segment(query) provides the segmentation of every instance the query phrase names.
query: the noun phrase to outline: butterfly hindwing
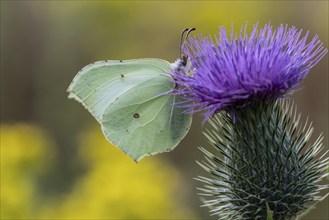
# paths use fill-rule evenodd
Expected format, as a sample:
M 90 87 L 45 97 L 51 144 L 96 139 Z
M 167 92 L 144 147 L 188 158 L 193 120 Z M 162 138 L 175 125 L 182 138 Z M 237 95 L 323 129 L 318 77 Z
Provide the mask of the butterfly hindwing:
M 172 89 L 172 82 L 168 81 L 165 77 L 158 77 L 141 84 L 138 88 L 134 88 L 116 100 L 108 107 L 104 113 L 102 124 L 103 131 L 107 138 L 114 144 L 120 147 L 127 154 L 137 161 L 145 156 L 172 150 L 182 139 L 186 135 L 191 123 L 191 116 L 182 113 L 182 109 L 178 109 L 173 106 L 178 97 L 165 94 Z

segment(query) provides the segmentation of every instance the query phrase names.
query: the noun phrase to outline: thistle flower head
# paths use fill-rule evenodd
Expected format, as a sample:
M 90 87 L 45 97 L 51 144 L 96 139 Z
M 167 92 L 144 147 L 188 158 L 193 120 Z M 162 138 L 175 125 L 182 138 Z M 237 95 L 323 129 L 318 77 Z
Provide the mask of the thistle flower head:
M 258 31 L 258 25 L 256 24 L 249 36 L 246 30 L 246 25 L 242 27 L 238 35 L 232 30 L 228 36 L 225 28 L 221 26 L 219 36 L 214 39 L 208 37 L 196 36 L 185 44 L 183 52 L 192 58 L 192 67 L 191 74 L 186 74 L 179 71 L 173 71 L 172 76 L 177 86 L 173 93 L 183 95 L 186 100 L 179 105 L 187 109 L 188 112 L 192 112 L 203 111 L 206 119 L 222 109 L 234 114 L 235 110 L 242 108 L 252 103 L 267 100 L 274 100 L 278 98 L 283 97 L 294 90 L 300 81 L 306 77 L 309 71 L 327 52 L 316 35 L 310 42 L 307 42 L 308 32 L 302 37 L 302 30 L 298 30 L 294 27 L 290 27 L 282 25 L 275 30 L 268 24 Z

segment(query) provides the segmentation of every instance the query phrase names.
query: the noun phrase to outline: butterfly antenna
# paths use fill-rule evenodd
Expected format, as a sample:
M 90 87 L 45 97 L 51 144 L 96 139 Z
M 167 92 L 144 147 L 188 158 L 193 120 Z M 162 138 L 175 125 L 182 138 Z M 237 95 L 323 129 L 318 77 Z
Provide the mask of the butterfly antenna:
M 196 28 L 192 28 L 190 29 L 189 29 L 186 35 L 185 40 L 186 41 L 189 35 L 192 31 L 196 30 Z
M 180 55 L 182 55 L 181 51 L 184 43 L 187 39 L 189 35 L 192 31 L 196 30 L 196 28 L 189 28 L 191 29 L 187 29 L 183 30 L 181 37 L 180 51 Z M 184 42 L 183 40 L 184 34 L 187 30 L 187 34 L 185 36 Z
M 180 57 L 181 55 L 181 54 L 183 42 L 184 35 L 186 31 L 190 31 L 188 30 L 190 29 L 186 28 L 182 31 L 180 41 Z

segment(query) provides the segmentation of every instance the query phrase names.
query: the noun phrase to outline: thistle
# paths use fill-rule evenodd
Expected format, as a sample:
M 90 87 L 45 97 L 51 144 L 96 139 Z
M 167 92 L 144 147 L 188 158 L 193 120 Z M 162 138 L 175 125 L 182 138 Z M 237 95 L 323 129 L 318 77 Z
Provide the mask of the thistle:
M 312 144 L 308 143 L 313 130 L 312 126 L 308 123 L 300 124 L 300 116 L 291 102 L 282 100 L 289 94 L 296 90 L 301 80 L 305 78 L 310 70 L 327 53 L 316 35 L 311 41 L 307 42 L 308 33 L 302 38 L 302 31 L 295 28 L 282 25 L 275 30 L 269 25 L 258 31 L 258 25 L 255 25 L 250 35 L 247 34 L 246 27 L 242 27 L 239 36 L 231 30 L 229 38 L 224 28 L 220 26 L 220 34 L 215 40 L 205 37 L 197 36 L 185 44 L 184 51 L 189 57 L 193 57 L 192 64 L 193 68 L 189 75 L 174 70 L 172 75 L 176 85 L 175 94 L 180 94 L 186 99 L 178 105 L 187 109 L 188 113 L 201 111 L 212 126 L 212 130 L 205 133 L 211 145 L 215 148 L 214 152 L 201 148 L 205 155 L 206 161 L 199 163 L 210 175 L 210 177 L 197 177 L 206 184 L 201 190 L 201 195 L 206 197 L 204 205 L 209 207 L 212 214 L 216 215 L 221 219 L 266 219 L 270 212 L 273 219 L 290 219 L 309 208 L 313 202 L 319 201 L 323 198 L 317 194 L 329 186 L 318 183 L 327 175 L 325 171 L 329 160 L 327 152 L 323 152 L 322 135 Z

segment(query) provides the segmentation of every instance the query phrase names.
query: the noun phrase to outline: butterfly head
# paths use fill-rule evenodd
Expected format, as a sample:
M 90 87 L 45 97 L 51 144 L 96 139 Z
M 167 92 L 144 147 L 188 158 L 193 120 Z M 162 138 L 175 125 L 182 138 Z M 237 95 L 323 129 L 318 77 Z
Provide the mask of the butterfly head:
M 189 35 L 192 31 L 196 30 L 196 28 L 187 28 L 183 30 L 181 34 L 180 47 L 180 58 L 178 59 L 173 63 L 171 65 L 174 70 L 177 71 L 183 72 L 185 74 L 189 74 L 192 66 L 192 64 L 187 54 L 183 53 L 182 50 L 183 47 Z M 186 32 L 186 36 L 185 34 Z

